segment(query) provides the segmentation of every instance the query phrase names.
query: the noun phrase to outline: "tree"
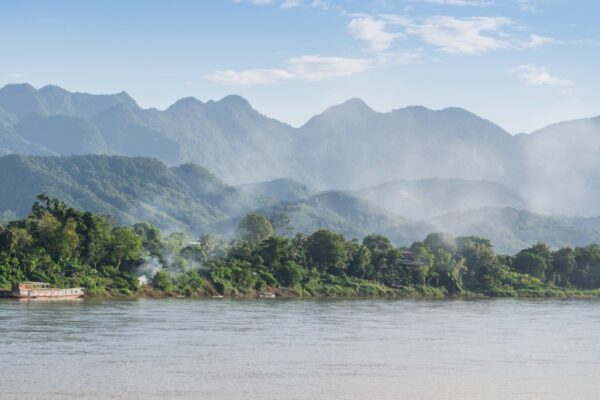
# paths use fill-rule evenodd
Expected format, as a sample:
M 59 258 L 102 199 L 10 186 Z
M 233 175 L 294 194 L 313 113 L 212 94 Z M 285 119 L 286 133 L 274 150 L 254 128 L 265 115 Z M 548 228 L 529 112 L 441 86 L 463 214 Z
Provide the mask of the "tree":
M 499 280 L 502 271 L 504 267 L 500 264 L 494 251 L 489 242 L 475 238 L 477 240 L 471 240 L 470 238 L 461 242 L 459 246 L 459 256 L 463 258 L 467 270 L 463 277 L 466 284 L 470 290 L 489 292 L 501 284 Z
M 376 234 L 370 234 L 364 238 L 362 243 L 373 253 L 377 253 L 386 252 L 393 249 L 393 245 L 388 238 L 382 235 Z
M 215 236 L 210 234 L 202 234 L 198 239 L 198 243 L 204 257 L 202 261 L 206 262 L 206 261 L 222 257 L 226 254 L 227 249 L 227 245 L 224 239 Z
M 301 233 L 297 233 L 290 241 L 289 254 L 289 258 L 296 263 L 304 266 L 307 264 L 306 259 L 306 236 Z
M 141 255 L 142 245 L 142 239 L 136 234 L 132 228 L 126 227 L 117 227 L 113 229 L 113 242 L 111 248 L 111 257 L 117 269 L 121 268 L 122 263 L 129 261 L 138 259 Z
M 408 286 L 412 285 L 415 281 L 413 274 L 419 275 L 421 271 L 421 266 L 416 270 L 407 267 L 405 258 L 403 255 L 401 250 L 393 247 L 384 252 L 378 252 L 371 255 L 374 262 L 373 266 L 374 272 L 372 276 L 386 285 L 393 287 Z M 426 270 L 429 267 L 425 266 Z
M 161 253 L 161 233 L 159 229 L 154 225 L 149 223 L 136 223 L 133 227 L 134 232 L 141 238 L 143 247 L 153 256 L 157 256 L 158 257 Z
M 395 257 L 395 248 L 387 237 L 377 234 L 370 234 L 363 239 L 363 246 L 369 251 L 370 257 L 370 265 L 366 270 L 366 277 L 373 279 L 376 275 L 382 279 L 385 276 L 389 277 L 392 268 L 396 265 L 394 261 Z M 395 271 L 391 274 L 395 276 L 390 279 L 396 282 L 396 278 L 397 272 Z M 352 269 L 356 269 L 354 265 Z
M 250 213 L 243 217 L 238 224 L 237 233 L 237 237 L 243 240 L 258 243 L 274 235 L 274 230 L 272 224 L 265 216 L 254 213 Z
M 453 236 L 447 233 L 432 233 L 427 236 L 424 242 L 434 254 L 438 249 L 442 249 L 448 252 L 452 255 L 456 254 L 458 247 L 457 243 Z
M 546 267 L 545 272 L 546 275 L 543 280 L 548 280 L 552 282 L 553 281 L 552 270 L 551 266 L 552 266 L 553 259 L 552 252 L 549 246 L 542 242 L 538 242 L 524 251 L 527 251 L 537 255 L 543 259 L 545 263 Z
M 546 280 L 546 271 L 548 267 L 546 259 L 538 254 L 532 252 L 527 250 L 523 250 L 516 255 L 513 262 L 513 266 L 516 271 L 536 277 L 542 280 Z
M 289 240 L 281 237 L 270 237 L 261 244 L 259 251 L 259 254 L 264 261 L 265 265 L 271 266 L 274 265 L 278 265 L 284 262 L 288 255 L 290 245 Z
M 433 273 L 436 275 L 438 285 L 445 287 L 450 294 L 456 294 L 463 291 L 463 284 L 462 277 L 466 269 L 463 258 L 455 259 L 450 252 L 442 248 L 438 248 L 435 252 L 435 260 L 432 269 Z
M 572 283 L 579 287 L 589 289 L 600 287 L 600 245 L 590 245 L 585 247 L 575 249 L 576 262 L 576 266 L 572 274 L 570 279 Z
M 460 236 L 455 239 L 459 251 L 461 251 L 467 246 L 471 244 L 477 244 L 483 246 L 492 248 L 493 247 L 490 241 L 490 240 L 484 238 L 473 236 Z
M 81 222 L 78 227 L 81 239 L 81 257 L 83 262 L 95 267 L 101 264 L 105 260 L 110 249 L 112 238 L 112 228 L 110 222 L 105 218 L 94 215 L 86 211 L 81 218 Z
M 308 260 L 319 269 L 324 272 L 339 274 L 345 270 L 347 261 L 347 255 L 345 247 L 345 241 L 342 235 L 323 229 L 314 233 L 307 238 L 306 251 Z
M 425 243 L 421 242 L 416 242 L 411 245 L 410 250 L 413 254 L 413 257 L 424 264 L 417 269 L 415 269 L 415 281 L 424 286 L 427 282 L 427 278 L 435 260 L 435 258 L 433 254 Z
M 552 270 L 554 277 L 554 282 L 561 286 L 569 286 L 571 274 L 576 270 L 577 266 L 575 252 L 571 247 L 566 247 L 555 251 L 552 255 Z
M 8 250 L 10 255 L 14 255 L 18 252 L 24 251 L 32 245 L 33 239 L 31 235 L 27 229 L 15 226 L 7 228 L 6 234 L 8 241 Z
M 374 272 L 372 265 L 371 252 L 367 246 L 352 242 L 348 242 L 348 252 L 349 262 L 347 272 L 349 275 L 361 278 L 373 278 Z
M 39 215 L 35 223 L 36 227 L 36 238 L 39 244 L 46 249 L 54 261 L 67 260 L 73 257 L 79 245 L 79 237 L 76 230 L 78 225 L 70 218 L 63 224 L 53 215 L 47 212 L 45 212 Z
M 160 271 L 155 274 L 153 280 L 153 284 L 156 289 L 169 293 L 175 291 L 175 286 L 171 277 L 166 271 Z
M 285 286 L 292 287 L 300 283 L 303 278 L 305 274 L 305 270 L 299 265 L 292 261 L 287 261 L 276 270 L 276 276 Z

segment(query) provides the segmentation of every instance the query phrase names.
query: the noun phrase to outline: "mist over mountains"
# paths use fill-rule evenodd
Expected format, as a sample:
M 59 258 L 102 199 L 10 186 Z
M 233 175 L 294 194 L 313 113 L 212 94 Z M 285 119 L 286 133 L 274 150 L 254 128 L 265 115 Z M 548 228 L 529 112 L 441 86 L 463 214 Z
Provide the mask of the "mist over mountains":
M 258 209 L 269 215 L 289 215 L 288 229 L 307 231 L 324 227 L 339 230 L 353 237 L 379 230 L 403 242 L 425 229 L 447 230 L 456 233 L 493 235 L 505 250 L 540 239 L 563 245 L 595 238 L 600 194 L 600 117 L 558 123 L 529 134 L 512 135 L 491 122 L 460 108 L 433 110 L 417 106 L 379 113 L 357 98 L 329 108 L 297 129 L 257 112 L 244 98 L 232 95 L 217 101 L 202 102 L 194 98 L 183 98 L 165 110 L 143 109 L 125 92 L 112 95 L 73 93 L 53 85 L 37 89 L 27 84 L 3 86 L 0 90 L 0 155 L 17 154 L 43 157 L 8 156 L 0 158 L 2 194 L 0 200 L 0 213 L 10 210 L 22 216 L 23 209 L 42 190 L 84 208 L 111 214 L 123 221 L 147 219 L 162 227 L 200 232 L 204 227 L 229 230 L 242 213 Z M 554 239 L 543 233 L 542 226 L 553 226 L 558 233 Z

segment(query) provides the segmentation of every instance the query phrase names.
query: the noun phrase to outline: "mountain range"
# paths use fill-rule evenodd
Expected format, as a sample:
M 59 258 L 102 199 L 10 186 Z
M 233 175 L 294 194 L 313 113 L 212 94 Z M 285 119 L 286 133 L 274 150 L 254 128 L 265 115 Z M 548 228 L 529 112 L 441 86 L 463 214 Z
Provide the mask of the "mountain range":
M 165 110 L 143 109 L 127 94 L 97 95 L 69 92 L 56 86 L 46 86 L 38 90 L 27 84 L 14 84 L 0 88 L 0 152 L 47 155 L 100 154 L 155 157 L 170 166 L 190 162 L 203 166 L 227 182 L 233 185 L 284 178 L 293 179 L 318 189 L 354 190 L 397 180 L 429 178 L 478 180 L 498 182 L 521 194 L 530 209 L 546 213 L 589 216 L 600 214 L 600 204 L 594 200 L 600 193 L 598 177 L 600 141 L 600 117 L 558 123 L 529 134 L 511 135 L 495 124 L 461 108 L 433 110 L 418 106 L 402 108 L 386 113 L 376 112 L 357 98 L 327 109 L 297 129 L 257 112 L 244 98 L 232 95 L 217 101 L 202 102 L 194 98 L 181 99 Z
M 584 235 L 595 238 L 595 216 L 600 215 L 600 158 L 600 117 L 556 123 L 529 134 L 511 135 L 496 124 L 458 107 L 434 111 L 417 105 L 382 113 L 373 110 L 359 98 L 331 107 L 297 128 L 260 114 L 244 99 L 233 94 L 218 101 L 202 102 L 194 98 L 183 98 L 165 110 L 143 109 L 125 92 L 109 95 L 76 94 L 53 85 L 37 89 L 27 84 L 14 84 L 0 88 L 0 155 L 19 154 L 0 158 L 0 184 L 4 189 L 0 197 L 0 213 L 9 209 L 21 216 L 38 192 L 48 192 L 81 207 L 113 215 L 120 222 L 147 219 L 163 227 L 197 232 L 207 227 L 229 230 L 238 216 L 250 210 L 290 216 L 290 227 L 304 232 L 317 227 L 333 227 L 355 237 L 379 229 L 404 242 L 415 232 L 437 227 L 462 233 L 490 232 L 507 249 L 517 242 L 528 243 L 535 238 L 522 228 L 527 225 L 562 227 L 552 243 L 569 243 L 568 236 L 578 243 Z M 494 220 L 495 230 L 481 223 Z M 549 236 L 536 228 L 541 240 Z

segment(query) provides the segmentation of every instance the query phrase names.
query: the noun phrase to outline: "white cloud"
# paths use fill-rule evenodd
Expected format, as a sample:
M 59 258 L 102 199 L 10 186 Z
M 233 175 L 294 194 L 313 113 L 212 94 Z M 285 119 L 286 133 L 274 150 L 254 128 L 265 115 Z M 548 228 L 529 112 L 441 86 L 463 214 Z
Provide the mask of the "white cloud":
M 281 7 L 286 9 L 298 7 L 300 5 L 301 1 L 302 0 L 283 0 L 282 4 L 281 2 Z
M 538 86 L 568 86 L 573 85 L 571 81 L 566 79 L 562 79 L 552 75 L 545 68 L 536 66 L 532 64 L 524 64 L 509 70 L 508 72 L 516 76 L 529 85 Z
M 274 0 L 234 0 L 235 3 L 239 3 L 246 2 L 255 5 L 264 5 L 273 4 L 274 2 Z
M 447 16 L 434 16 L 426 19 L 423 23 L 410 26 L 406 32 L 417 35 L 426 42 L 437 47 L 442 51 L 453 54 L 474 54 L 483 53 L 498 49 L 503 49 L 511 47 L 511 43 L 501 31 L 502 27 L 513 23 L 510 19 L 503 17 L 478 17 L 458 18 Z
M 529 0 L 519 0 L 517 5 L 518 7 L 521 11 L 532 12 L 537 11 L 537 9 L 533 2 Z
M 420 20 L 413 20 L 398 14 L 383 14 L 375 16 L 367 14 L 350 14 L 351 19 L 347 29 L 356 38 L 368 43 L 368 50 L 380 53 L 388 51 L 398 39 L 414 36 L 446 53 L 468 55 L 486 53 L 494 50 L 505 49 L 530 49 L 553 43 L 562 43 L 552 38 L 531 33 L 528 37 L 519 37 L 511 34 L 508 28 L 513 25 L 513 21 L 506 17 L 498 16 L 494 17 L 478 16 L 460 18 L 449 16 L 433 16 Z M 439 1 L 437 0 L 417 0 L 421 1 Z
M 309 1 L 302 0 L 233 0 L 234 3 L 246 3 L 259 6 L 272 5 L 278 6 L 283 9 L 289 9 L 296 8 L 304 4 L 309 7 L 316 8 L 324 10 L 328 10 L 331 8 L 342 9 L 338 7 L 332 7 L 329 3 L 324 0 L 307 0 Z
M 369 51 L 381 51 L 389 49 L 391 46 L 393 41 L 404 36 L 402 33 L 391 33 L 386 31 L 386 28 L 391 22 L 383 19 L 375 19 L 369 16 L 357 16 L 350 21 L 348 28 L 351 34 L 356 38 L 367 42 L 369 46 Z
M 299 78 L 305 80 L 320 80 L 333 78 L 347 76 L 362 72 L 369 68 L 372 60 L 357 58 L 326 57 L 316 56 L 303 56 L 291 58 L 287 62 L 288 66 L 288 70 L 295 74 Z
M 212 72 L 204 76 L 204 79 L 236 86 L 247 85 L 251 85 L 270 84 L 292 79 L 294 78 L 293 74 L 285 70 L 279 69 L 254 69 L 239 71 L 229 69 Z
M 377 54 L 377 60 L 380 65 L 392 64 L 400 65 L 416 63 L 420 62 L 423 54 L 423 49 L 419 48 L 414 50 L 408 51 L 403 51 L 385 52 Z
M 311 3 L 311 7 L 316 8 L 318 8 L 323 10 L 327 10 L 331 7 L 330 6 L 325 0 L 313 0 Z
M 475 0 L 409 0 L 407 1 L 418 3 L 431 3 L 443 5 L 456 6 L 481 7 L 491 6 L 495 3 L 491 1 Z
M 530 48 L 535 48 L 547 44 L 555 43 L 556 41 L 550 37 L 546 37 L 534 34 L 530 34 L 528 42 L 523 43 L 523 47 Z
M 296 57 L 291 58 L 286 61 L 286 67 L 275 69 L 253 69 L 238 71 L 230 69 L 216 71 L 204 76 L 204 79 L 235 86 L 269 84 L 292 80 L 313 81 L 332 79 L 356 74 L 366 70 L 372 65 L 372 60 L 355 58 L 327 57 L 312 55 Z
M 8 75 L 12 78 L 22 78 L 26 76 L 25 74 L 18 72 L 13 72 Z

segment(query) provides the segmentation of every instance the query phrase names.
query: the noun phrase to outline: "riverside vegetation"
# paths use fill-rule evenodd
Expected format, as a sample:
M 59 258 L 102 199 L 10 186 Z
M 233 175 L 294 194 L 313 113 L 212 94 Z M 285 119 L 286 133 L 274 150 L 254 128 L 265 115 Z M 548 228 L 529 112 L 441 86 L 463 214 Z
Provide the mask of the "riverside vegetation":
M 234 240 L 209 235 L 193 238 L 183 233 L 163 234 L 152 224 L 138 223 L 132 226 L 115 226 L 110 218 L 75 209 L 59 200 L 40 195 L 29 216 L 0 224 L 0 287 L 8 287 L 16 282 L 27 280 L 45 281 L 60 287 L 83 286 L 91 296 L 128 296 L 252 296 L 267 289 L 281 296 L 495 296 L 600 296 L 600 245 L 593 244 L 584 247 L 552 249 L 543 243 L 538 243 L 511 256 L 496 254 L 489 240 L 476 237 L 455 237 L 442 233 L 431 233 L 423 240 L 405 248 L 396 247 L 384 236 L 373 234 L 366 236 L 362 241 L 345 239 L 342 235 L 328 230 L 319 230 L 310 235 L 297 234 L 291 238 L 275 235 L 272 223 L 264 216 L 252 213 L 241 219 Z

